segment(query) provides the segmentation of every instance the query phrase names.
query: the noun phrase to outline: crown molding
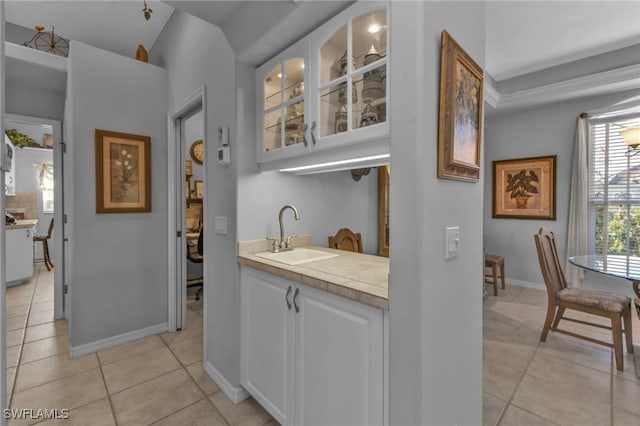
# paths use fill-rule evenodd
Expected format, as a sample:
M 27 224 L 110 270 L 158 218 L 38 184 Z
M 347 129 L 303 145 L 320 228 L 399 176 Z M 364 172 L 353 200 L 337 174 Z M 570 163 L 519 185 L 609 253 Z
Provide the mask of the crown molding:
M 500 94 L 494 86 L 491 78 L 487 75 L 486 73 L 483 82 L 483 88 L 484 102 L 485 102 L 492 107 L 495 108 L 499 105 L 500 98 Z
M 490 103 L 497 111 L 502 111 L 516 108 L 529 107 L 549 103 L 589 96 L 612 93 L 640 88 L 640 63 L 629 66 L 581 77 L 517 92 L 502 94 L 498 93 L 498 100 L 495 106 Z M 489 93 L 485 88 L 485 96 Z M 489 96 L 495 97 L 495 93 Z

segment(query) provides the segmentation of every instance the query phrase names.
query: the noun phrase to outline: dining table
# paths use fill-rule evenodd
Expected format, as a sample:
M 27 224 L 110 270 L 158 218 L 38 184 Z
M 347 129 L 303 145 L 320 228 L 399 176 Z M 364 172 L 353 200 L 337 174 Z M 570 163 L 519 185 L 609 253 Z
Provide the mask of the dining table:
M 636 256 L 618 255 L 581 255 L 568 258 L 569 263 L 581 268 L 614 277 L 628 280 L 631 284 L 634 291 L 637 297 L 633 301 L 638 318 L 640 318 L 640 257 Z M 636 367 L 636 375 L 640 378 L 640 344 L 634 342 L 634 356 Z

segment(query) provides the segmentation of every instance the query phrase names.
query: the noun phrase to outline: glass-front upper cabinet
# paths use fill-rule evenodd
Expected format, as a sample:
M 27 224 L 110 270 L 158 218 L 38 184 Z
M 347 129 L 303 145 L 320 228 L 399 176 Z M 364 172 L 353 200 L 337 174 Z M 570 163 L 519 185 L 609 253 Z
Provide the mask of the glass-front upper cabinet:
M 305 38 L 260 67 L 256 71 L 256 84 L 258 95 L 258 128 L 259 141 L 257 147 L 257 162 L 274 160 L 304 153 L 307 147 L 306 130 L 306 125 L 309 115 L 309 105 L 304 83 L 308 81 L 309 67 L 308 61 L 309 39 Z
M 388 8 L 386 2 L 360 2 L 345 11 L 314 32 L 312 46 L 313 58 L 316 62 L 313 88 L 315 103 L 314 115 L 311 125 L 311 135 L 314 143 L 329 145 L 348 142 L 368 140 L 388 135 L 387 109 L 388 105 Z

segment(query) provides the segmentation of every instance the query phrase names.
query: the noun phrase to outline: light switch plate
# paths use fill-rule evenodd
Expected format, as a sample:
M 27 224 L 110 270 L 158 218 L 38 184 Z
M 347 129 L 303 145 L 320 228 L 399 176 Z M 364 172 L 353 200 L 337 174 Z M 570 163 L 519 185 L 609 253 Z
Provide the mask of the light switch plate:
M 459 227 L 445 227 L 445 260 L 448 260 L 452 258 L 457 257 L 460 246 L 460 234 Z
M 215 221 L 215 233 L 223 235 L 227 235 L 227 217 L 221 216 L 216 216 Z

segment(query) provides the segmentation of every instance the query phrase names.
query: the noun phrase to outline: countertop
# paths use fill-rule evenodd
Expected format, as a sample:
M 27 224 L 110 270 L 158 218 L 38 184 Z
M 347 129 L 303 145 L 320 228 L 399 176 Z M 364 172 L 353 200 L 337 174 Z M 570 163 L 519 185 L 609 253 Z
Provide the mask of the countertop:
M 309 236 L 301 236 L 294 239 L 294 247 L 306 247 L 315 250 L 339 254 L 339 256 L 327 259 L 313 261 L 293 266 L 255 256 L 255 253 L 265 252 L 269 250 L 270 245 L 267 239 L 238 242 L 238 254 L 237 258 L 239 263 L 275 275 L 354 300 L 378 308 L 389 310 L 388 292 L 389 258 L 313 246 L 309 246 Z
M 16 220 L 16 223 L 12 225 L 6 225 L 6 230 L 20 229 L 31 228 L 37 225 L 38 220 L 36 219 L 19 219 L 21 220 Z

